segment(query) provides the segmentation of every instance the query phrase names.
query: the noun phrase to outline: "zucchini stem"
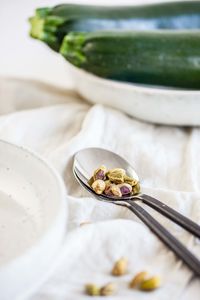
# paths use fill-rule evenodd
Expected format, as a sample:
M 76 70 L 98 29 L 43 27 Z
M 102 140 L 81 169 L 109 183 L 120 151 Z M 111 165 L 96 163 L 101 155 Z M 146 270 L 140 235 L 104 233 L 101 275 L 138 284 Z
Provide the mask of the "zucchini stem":
M 57 34 L 58 27 L 62 25 L 64 21 L 63 18 L 59 17 L 52 16 L 48 16 L 45 18 L 38 17 L 37 15 L 28 19 L 31 25 L 30 32 L 30 36 L 36 39 L 38 39 L 44 42 L 50 46 L 52 48 L 57 51 L 59 51 L 59 44 L 60 46 L 59 40 Z
M 69 34 L 65 36 L 61 45 L 60 52 L 63 56 L 73 64 L 77 66 L 81 66 L 82 64 L 86 62 L 86 57 L 83 52 L 83 45 L 85 41 L 85 35 L 84 33 L 70 32 Z

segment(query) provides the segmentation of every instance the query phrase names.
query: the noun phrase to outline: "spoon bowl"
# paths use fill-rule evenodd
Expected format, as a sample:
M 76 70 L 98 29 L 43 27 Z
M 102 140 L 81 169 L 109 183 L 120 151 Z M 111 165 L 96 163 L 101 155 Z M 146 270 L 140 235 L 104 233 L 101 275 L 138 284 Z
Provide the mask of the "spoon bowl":
M 99 166 L 104 165 L 109 169 L 120 168 L 126 170 L 127 175 L 139 181 L 139 178 L 133 167 L 123 158 L 117 154 L 108 150 L 100 148 L 86 148 L 76 153 L 74 157 L 74 169 L 76 169 L 83 175 L 82 179 L 86 185 L 88 185 L 88 181 L 91 177 L 93 173 Z
M 124 196 L 120 197 L 110 196 L 103 194 L 97 195 L 94 191 L 89 185 L 86 178 L 82 175 L 76 167 L 74 167 L 73 170 L 74 175 L 77 180 L 81 186 L 85 189 L 90 193 L 98 200 L 99 200 L 116 204 L 124 204 L 125 206 L 129 206 L 128 200 L 132 200 L 132 197 L 134 196 L 128 196 L 130 197 Z

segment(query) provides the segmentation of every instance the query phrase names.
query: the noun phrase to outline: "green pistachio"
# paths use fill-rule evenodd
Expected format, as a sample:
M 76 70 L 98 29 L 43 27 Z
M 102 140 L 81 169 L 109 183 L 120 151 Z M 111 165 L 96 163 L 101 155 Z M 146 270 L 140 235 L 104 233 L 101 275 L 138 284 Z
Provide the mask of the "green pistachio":
M 139 181 L 134 187 L 133 185 L 132 191 L 132 195 L 138 194 L 140 191 L 140 186 Z
M 94 180 L 98 180 L 99 179 L 104 180 L 106 177 L 106 171 L 107 173 L 106 167 L 102 165 L 103 166 L 100 166 L 96 171 L 95 169 L 94 174 L 93 176 Z
M 96 194 L 102 194 L 104 192 L 106 185 L 104 181 L 99 179 L 95 181 L 94 181 L 92 185 L 92 189 L 94 190 Z
M 114 168 L 116 169 L 109 170 L 107 174 L 108 179 L 112 182 L 116 184 L 119 184 L 124 182 L 125 170 L 120 168 Z
M 127 274 L 128 260 L 125 258 L 123 257 L 121 258 L 117 261 L 115 263 L 112 270 L 112 275 L 117 276 L 121 276 L 125 274 L 126 272 Z
M 140 272 L 134 276 L 129 285 L 131 289 L 132 288 L 135 288 L 139 286 L 147 277 L 148 276 L 148 272 L 144 271 Z
M 94 182 L 94 177 L 92 176 L 88 181 L 89 186 L 93 186 L 92 185 Z
M 135 186 L 138 182 L 138 180 L 130 177 L 126 175 L 124 177 L 124 182 L 131 185 L 131 186 Z
M 160 276 L 154 276 L 141 282 L 140 287 L 141 290 L 147 291 L 151 291 L 160 287 L 161 283 L 161 279 Z
M 94 296 L 99 296 L 100 294 L 100 288 L 94 284 L 87 284 L 85 287 L 85 291 L 87 295 Z
M 100 289 L 100 295 L 103 296 L 108 296 L 113 295 L 116 291 L 116 285 L 112 283 L 109 283 L 107 284 Z
M 115 185 L 116 184 L 112 184 L 111 187 L 110 192 L 111 190 L 112 195 L 118 197 L 122 197 L 122 193 L 119 186 Z

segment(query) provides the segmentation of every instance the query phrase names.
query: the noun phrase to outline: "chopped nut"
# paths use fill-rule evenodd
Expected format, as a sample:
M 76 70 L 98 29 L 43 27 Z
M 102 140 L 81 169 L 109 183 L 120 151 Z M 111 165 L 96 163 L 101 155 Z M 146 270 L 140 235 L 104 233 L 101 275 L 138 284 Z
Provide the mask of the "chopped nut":
M 128 260 L 126 258 L 122 258 L 117 261 L 116 262 L 112 270 L 112 275 L 116 276 L 120 276 L 125 274 L 127 272 Z
M 104 194 L 111 196 L 116 196 L 121 197 L 122 195 L 121 191 L 120 190 L 119 186 L 112 183 L 108 180 L 105 181 L 106 186 L 104 192 Z
M 104 192 L 106 195 L 112 196 L 113 195 L 111 189 L 111 188 L 113 184 L 108 180 L 105 181 L 106 186 Z
M 134 276 L 129 285 L 131 287 L 129 288 L 134 288 L 139 286 L 147 277 L 148 276 L 148 272 L 144 271 L 143 271 L 139 273 Z
M 132 195 L 138 194 L 140 191 L 140 186 L 139 182 L 134 186 L 132 188 Z
M 110 181 L 114 183 L 119 184 L 124 182 L 125 170 L 120 168 L 116 168 L 111 170 L 107 173 L 107 177 L 111 180 Z
M 124 182 L 130 184 L 131 186 L 135 186 L 138 182 L 138 180 L 130 177 L 126 175 L 124 177 Z
M 107 177 L 105 177 L 106 171 L 106 167 L 104 166 L 99 166 L 101 167 L 96 170 L 95 171 L 93 176 L 94 180 L 98 180 L 99 179 L 103 180 Z
M 100 289 L 100 295 L 103 296 L 108 296 L 114 294 L 116 291 L 116 285 L 112 283 L 109 283 L 107 284 Z
M 121 183 L 123 184 L 119 184 L 118 187 L 119 187 L 122 194 L 122 195 L 126 195 L 131 193 L 132 191 L 132 186 L 131 185 L 126 183 Z
M 95 170 L 93 176 L 89 179 L 88 183 L 97 194 L 103 194 L 103 193 L 108 196 L 115 196 L 120 198 L 124 195 L 129 195 L 127 194 L 133 195 L 138 194 L 140 191 L 140 185 L 138 180 L 126 175 L 126 171 L 124 169 L 120 168 L 115 168 L 107 171 L 105 166 L 100 166 L 99 168 Z
M 106 180 L 105 183 L 106 184 L 106 188 L 107 188 L 111 187 L 112 183 L 111 184 L 110 180 Z
M 106 185 L 104 181 L 99 179 L 99 180 L 94 181 L 92 185 L 92 189 L 96 192 L 94 193 L 101 194 L 104 192 Z
M 139 288 L 142 290 L 147 291 L 149 291 L 159 288 L 161 284 L 161 278 L 158 276 L 154 276 L 150 278 L 145 280 L 142 282 L 141 283 Z
M 87 284 L 85 287 L 85 291 L 87 295 L 93 296 L 97 296 L 100 295 L 100 288 L 94 284 Z
M 88 183 L 91 187 L 94 182 L 94 177 L 93 176 L 88 180 Z
M 119 186 L 112 184 L 114 185 L 112 185 L 110 190 L 113 196 L 121 197 L 122 195 L 121 191 L 119 187 Z

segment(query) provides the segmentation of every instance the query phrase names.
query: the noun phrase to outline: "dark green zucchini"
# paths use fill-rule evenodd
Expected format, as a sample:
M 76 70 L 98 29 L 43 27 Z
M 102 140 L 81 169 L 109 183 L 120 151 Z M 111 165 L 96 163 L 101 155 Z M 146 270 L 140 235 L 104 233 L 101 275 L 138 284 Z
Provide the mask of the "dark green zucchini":
M 200 89 L 200 31 L 177 31 L 159 30 L 157 31 L 114 31 L 110 32 L 106 31 L 91 33 L 74 33 L 68 34 L 64 39 L 60 51 L 63 56 L 71 63 L 98 76 L 110 79 L 135 83 L 174 87 L 189 89 Z
M 79 5 L 75 4 L 64 4 L 56 6 L 52 8 L 41 8 L 37 9 L 34 17 L 30 18 L 31 27 L 30 34 L 33 37 L 41 40 L 48 44 L 52 48 L 57 51 L 59 50 L 63 37 L 71 31 L 78 32 L 84 31 L 89 32 L 100 30 L 111 30 L 115 29 L 132 30 L 143 30 L 166 29 L 196 29 L 200 28 L 200 1 L 187 1 L 183 2 L 162 3 L 138 6 L 120 6 L 116 7 L 104 6 Z

